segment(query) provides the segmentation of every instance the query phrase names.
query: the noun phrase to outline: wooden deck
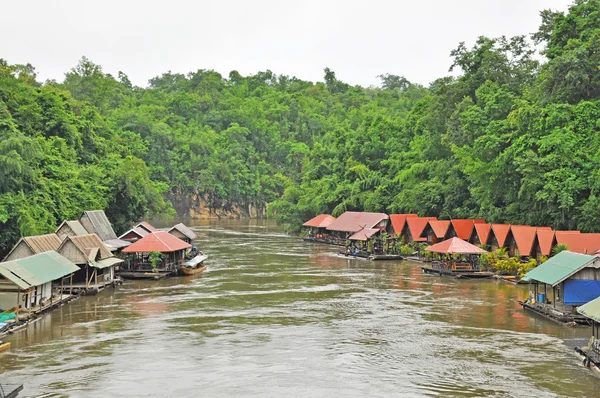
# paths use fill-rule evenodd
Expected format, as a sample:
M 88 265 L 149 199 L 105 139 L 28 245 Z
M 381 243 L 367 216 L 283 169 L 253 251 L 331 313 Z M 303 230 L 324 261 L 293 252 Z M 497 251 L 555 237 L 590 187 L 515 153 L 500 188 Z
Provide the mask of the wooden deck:
M 517 301 L 524 309 L 539 315 L 554 322 L 567 326 L 590 326 L 589 319 L 581 315 L 568 312 L 561 311 L 552 307 L 551 305 L 536 303 L 537 304 L 532 304 L 522 301 Z
M 491 272 L 487 272 L 472 270 L 450 270 L 441 268 L 425 267 L 421 267 L 423 273 L 434 274 L 453 277 L 457 278 L 470 279 L 485 279 L 493 277 L 494 274 Z

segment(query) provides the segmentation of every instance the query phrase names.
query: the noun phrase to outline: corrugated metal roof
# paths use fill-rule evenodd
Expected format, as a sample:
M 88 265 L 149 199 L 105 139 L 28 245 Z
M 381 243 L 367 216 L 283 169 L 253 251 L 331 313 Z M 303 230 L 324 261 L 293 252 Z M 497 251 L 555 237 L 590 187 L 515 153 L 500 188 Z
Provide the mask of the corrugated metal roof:
M 388 215 L 381 213 L 359 212 L 346 212 L 341 215 L 327 227 L 327 230 L 353 233 L 359 231 L 364 228 L 373 228 L 383 220 L 388 220 Z
M 522 279 L 524 281 L 536 281 L 550 285 L 555 286 L 585 267 L 592 262 L 597 259 L 596 257 L 567 251 L 563 251 L 527 273 Z
M 126 238 L 131 239 L 131 238 L 138 239 L 148 235 L 151 232 L 149 232 L 145 229 L 141 227 L 134 227 L 121 235 L 118 239 L 126 240 Z
M 197 236 L 191 229 L 182 223 L 179 223 L 172 227 L 169 231 L 177 230 L 181 233 L 183 234 L 191 240 L 195 239 Z
M 147 222 L 146 221 L 142 221 L 134 226 L 134 228 L 139 227 L 144 229 L 148 232 L 154 232 L 159 230 Z
M 536 233 L 538 242 L 540 249 L 540 253 L 545 256 L 550 256 L 553 245 L 555 236 L 555 232 L 549 228 L 547 229 L 537 228 Z
M 484 220 L 462 219 L 451 219 L 452 226 L 457 236 L 461 239 L 467 241 L 470 239 L 474 229 L 475 224 Z
M 48 251 L 56 250 L 60 246 L 61 242 L 60 238 L 54 233 L 50 234 L 36 236 L 24 237 L 23 239 L 32 250 L 36 253 L 40 253 Z
M 117 250 L 128 246 L 132 243 L 130 242 L 125 240 L 119 239 L 112 239 L 104 241 L 105 246 L 111 251 Z
M 100 269 L 106 268 L 124 262 L 124 260 L 114 257 L 110 258 L 104 259 L 103 260 L 95 261 L 89 263 L 90 266 L 93 267 Z
M 416 214 L 390 214 L 389 217 L 394 233 L 395 234 L 401 234 L 404 229 L 406 225 L 406 219 L 412 217 L 418 217 L 418 215 Z
M 474 225 L 475 231 L 477 235 L 481 244 L 486 245 L 490 234 L 491 228 L 491 224 L 481 223 L 477 223 Z
M 0 274 L 10 280 L 21 288 L 26 289 L 33 286 L 38 286 L 56 280 L 79 270 L 77 266 L 64 257 L 54 251 L 40 253 L 26 258 L 0 263 Z
M 425 242 L 427 238 L 422 238 L 421 235 L 426 226 L 430 220 L 436 220 L 436 217 L 413 217 L 405 219 L 407 223 L 409 232 L 414 242 Z
M 510 225 L 508 224 L 492 224 L 492 228 L 491 229 L 499 245 L 499 247 L 503 247 L 505 244 L 506 239 L 510 230 Z
M 321 214 L 317 216 L 308 221 L 303 224 L 303 227 L 324 228 L 328 227 L 336 218 L 330 215 L 326 214 Z
M 172 235 L 165 231 L 157 231 L 152 233 L 132 244 L 123 250 L 123 252 L 129 253 L 142 252 L 140 253 L 159 252 L 172 252 L 186 249 L 191 247 L 191 245 Z
M 59 252 L 66 243 L 66 242 L 71 241 L 87 258 L 90 249 L 98 249 L 99 259 L 104 259 L 109 258 L 113 256 L 106 246 L 96 234 L 87 234 L 89 235 L 78 236 L 66 237 L 59 249 Z
M 449 254 L 484 254 L 489 252 L 476 246 L 457 237 L 454 237 L 439 243 L 433 245 L 426 248 L 425 250 L 438 253 Z
M 597 298 L 581 306 L 577 307 L 577 312 L 597 322 L 600 322 L 600 298 Z
M 117 239 L 116 233 L 114 231 L 111 224 L 103 210 L 94 210 L 92 211 L 85 211 L 83 215 L 87 216 L 93 226 L 94 231 L 87 231 L 90 233 L 95 233 L 103 240 Z
M 79 236 L 89 234 L 89 233 L 78 220 L 64 220 L 59 226 L 56 231 L 57 232 L 66 224 L 75 234 Z
M 512 234 L 519 252 L 520 256 L 530 256 L 532 251 L 537 231 L 536 227 L 527 226 L 519 225 L 512 225 L 511 228 Z
M 349 237 L 349 240 L 356 241 L 365 241 L 377 233 L 382 231 L 379 229 L 372 229 L 366 228 L 355 233 Z

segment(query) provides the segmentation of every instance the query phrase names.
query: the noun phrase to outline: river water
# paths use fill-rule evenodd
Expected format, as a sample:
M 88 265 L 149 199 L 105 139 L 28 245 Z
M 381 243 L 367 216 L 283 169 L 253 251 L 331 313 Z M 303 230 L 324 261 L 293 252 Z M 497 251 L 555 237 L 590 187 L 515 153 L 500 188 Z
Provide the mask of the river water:
M 203 275 L 155 281 L 126 282 L 121 288 L 78 299 L 46 315 L 28 329 L 4 339 L 13 344 L 12 351 L 0 354 L 0 382 L 26 385 L 20 396 L 30 397 L 139 397 L 143 396 L 218 397 L 244 396 L 345 397 L 440 396 L 473 397 L 599 397 L 600 379 L 582 366 L 570 347 L 588 338 L 590 330 L 566 328 L 523 312 L 515 301 L 527 296 L 527 288 L 493 280 L 467 281 L 421 274 L 420 264 L 408 262 L 374 262 L 337 257 L 334 247 L 310 244 L 283 234 L 279 228 L 265 221 L 229 221 L 220 223 L 196 222 L 199 248 L 209 255 L 208 270 Z

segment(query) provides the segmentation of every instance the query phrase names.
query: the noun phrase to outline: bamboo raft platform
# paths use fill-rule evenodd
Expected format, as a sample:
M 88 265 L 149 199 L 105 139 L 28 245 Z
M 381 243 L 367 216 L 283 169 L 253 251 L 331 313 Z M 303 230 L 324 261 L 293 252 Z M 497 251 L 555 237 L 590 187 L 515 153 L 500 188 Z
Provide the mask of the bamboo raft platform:
M 491 278 L 495 275 L 491 272 L 489 272 L 470 270 L 450 270 L 438 268 L 426 267 L 421 267 L 422 272 L 430 274 L 435 274 L 443 276 L 449 276 L 457 278 L 468 279 L 484 279 Z
M 590 326 L 589 319 L 581 315 L 577 314 L 563 312 L 545 304 L 532 304 L 525 301 L 517 301 L 524 309 L 534 313 L 552 321 L 565 326 Z

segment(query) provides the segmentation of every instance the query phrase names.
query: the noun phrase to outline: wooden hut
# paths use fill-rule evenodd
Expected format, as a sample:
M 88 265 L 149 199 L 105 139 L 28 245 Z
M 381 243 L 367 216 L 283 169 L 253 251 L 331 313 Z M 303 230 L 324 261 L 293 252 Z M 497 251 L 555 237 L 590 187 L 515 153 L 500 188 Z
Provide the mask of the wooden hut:
M 485 221 L 482 219 L 452 219 L 450 225 L 448 229 L 448 238 L 457 237 L 462 240 L 469 242 L 471 238 L 475 231 L 475 225 L 480 224 L 485 224 Z
M 133 228 L 141 228 L 145 230 L 149 233 L 151 233 L 159 230 L 147 222 L 146 221 L 142 221 L 134 226 Z
M 139 227 L 134 227 L 131 229 L 122 234 L 118 239 L 124 240 L 130 242 L 134 242 L 148 235 L 150 232 L 143 228 L 138 226 Z
M 189 244 L 192 244 L 193 241 L 197 236 L 191 229 L 182 223 L 179 223 L 168 229 L 167 232 Z
M 521 225 L 511 225 L 511 232 L 508 237 L 506 244 L 508 247 L 510 255 L 516 257 L 530 257 L 534 254 L 535 242 L 537 231 L 536 227 Z
M 85 290 L 92 289 L 101 290 L 108 285 L 113 284 L 115 280 L 115 266 L 124 261 L 115 257 L 96 234 L 89 234 L 81 236 L 70 236 L 64 239 L 57 252 L 78 266 L 79 270 L 73 275 L 74 287 L 78 290 Z
M 406 244 L 413 242 L 427 243 L 427 239 L 421 236 L 423 232 L 429 221 L 436 220 L 436 217 L 412 217 L 406 219 L 406 224 L 405 229 L 402 234 L 403 243 Z
M 62 294 L 57 294 L 53 288 L 53 283 L 59 286 L 70 286 L 70 282 L 65 283 L 65 279 L 69 281 L 72 274 L 80 269 L 77 266 L 64 257 L 53 251 L 49 251 L 27 257 L 6 262 L 0 263 L 0 309 L 8 309 L 14 307 L 20 307 L 34 311 L 41 311 L 46 307 L 54 304 L 62 298 Z
M 307 228 L 307 233 L 304 239 L 310 241 L 314 241 L 319 242 L 328 243 L 329 237 L 329 233 L 326 228 L 337 218 L 327 214 L 321 214 L 308 221 L 303 224 L 303 228 Z
M 192 247 L 191 245 L 165 231 L 156 231 L 139 240 L 123 250 L 123 253 L 128 253 L 132 255 L 120 271 L 120 275 L 124 278 L 146 278 L 163 277 L 177 273 L 179 269 L 184 263 L 186 250 Z M 162 257 L 156 264 L 152 264 L 152 253 L 161 253 Z
M 600 258 L 568 251 L 563 251 L 529 272 L 521 280 L 530 282 L 531 290 L 529 299 L 521 303 L 524 308 L 561 322 L 580 321 L 576 312 L 576 307 L 600 297 Z
M 426 242 L 431 245 L 445 240 L 449 238 L 449 229 L 451 222 L 448 220 L 440 220 L 434 219 L 432 220 L 428 220 L 420 236 L 421 238 L 425 238 Z
M 474 223 L 474 228 L 469 241 L 473 244 L 478 245 L 483 245 L 488 247 L 490 246 L 489 242 L 489 238 L 491 234 L 491 229 L 492 225 L 485 223 Z
M 510 232 L 510 224 L 492 224 L 490 234 L 488 240 L 491 250 L 494 251 L 500 248 L 505 247 L 506 242 Z
M 128 246 L 131 242 L 119 239 L 113 229 L 111 224 L 103 210 L 95 210 L 91 211 L 85 211 L 83 215 L 80 217 L 79 221 L 89 234 L 96 234 L 106 245 L 110 251 L 117 252 Z
M 27 257 L 44 252 L 57 250 L 61 243 L 61 239 L 55 234 L 48 234 L 44 235 L 24 237 L 19 240 L 4 259 L 4 261 L 11 261 Z
M 536 235 L 534 243 L 534 247 L 532 255 L 539 263 L 542 256 L 550 257 L 552 253 L 552 249 L 556 244 L 555 231 L 550 228 L 536 228 Z
M 387 226 L 386 231 L 389 235 L 396 238 L 401 237 L 406 227 L 406 222 L 407 218 L 418 218 L 418 214 L 389 214 L 389 221 Z
M 72 221 L 65 220 L 60 224 L 55 233 L 57 234 L 61 241 L 68 236 L 80 236 L 89 234 L 89 233 L 78 220 L 70 220 Z
M 326 229 L 331 235 L 332 240 L 339 244 L 344 244 L 347 238 L 353 234 L 365 228 L 370 229 L 374 229 L 385 230 L 389 219 L 389 215 L 382 213 L 358 212 L 345 212 L 330 224 Z

